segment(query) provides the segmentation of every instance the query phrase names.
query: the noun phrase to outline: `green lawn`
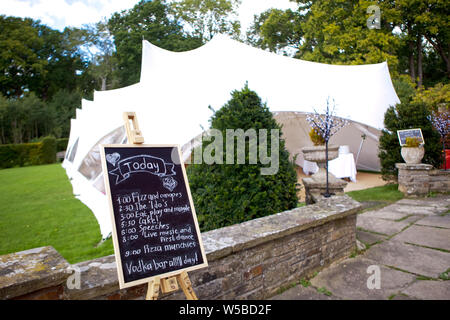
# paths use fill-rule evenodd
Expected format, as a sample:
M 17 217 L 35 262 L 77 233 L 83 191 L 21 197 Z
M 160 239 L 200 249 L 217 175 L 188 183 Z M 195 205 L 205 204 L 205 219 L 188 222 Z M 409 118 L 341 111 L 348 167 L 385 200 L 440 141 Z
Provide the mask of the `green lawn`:
M 374 201 L 378 202 L 391 203 L 399 200 L 403 198 L 403 194 L 398 189 L 398 184 L 390 184 L 382 186 L 361 190 L 348 192 L 347 194 L 355 200 L 359 202 Z
M 111 238 L 96 247 L 101 239 L 100 229 L 96 219 L 87 207 L 74 197 L 72 193 L 72 187 L 63 169 L 60 164 L 7 169 L 0 170 L 0 255 L 48 245 L 53 246 L 70 264 L 112 254 L 113 248 Z M 346 193 L 359 202 L 370 201 L 376 201 L 388 203 L 400 200 L 403 196 L 397 189 L 397 185 L 388 185 L 380 187 Z
M 60 164 L 46 165 L 0 170 L 0 255 L 48 245 L 53 246 L 70 264 L 112 254 L 113 248 L 111 238 L 97 247 L 96 246 L 101 239 L 100 229 L 96 219 L 87 207 L 74 197 L 72 193 L 72 187 L 63 169 Z

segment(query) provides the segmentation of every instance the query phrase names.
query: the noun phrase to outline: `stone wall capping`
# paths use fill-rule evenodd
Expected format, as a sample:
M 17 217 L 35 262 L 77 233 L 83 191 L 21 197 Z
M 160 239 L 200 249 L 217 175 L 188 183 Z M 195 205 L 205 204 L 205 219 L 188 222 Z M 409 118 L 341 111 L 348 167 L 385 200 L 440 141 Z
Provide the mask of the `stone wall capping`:
M 202 238 L 208 261 L 212 261 L 226 256 L 235 252 L 253 247 L 260 244 L 310 228 L 356 213 L 361 209 L 361 205 L 346 195 L 337 195 L 330 198 L 323 198 L 323 200 L 315 204 L 248 221 L 243 223 L 222 228 L 206 232 L 202 234 Z
M 412 164 L 400 163 L 396 163 L 395 165 L 397 169 L 416 170 L 428 170 L 426 171 L 433 169 L 433 167 L 432 165 L 420 163 L 421 164 Z
M 119 290 L 119 286 L 115 258 L 115 254 L 103 257 L 78 263 L 73 266 L 74 270 L 80 273 L 79 279 L 80 281 L 80 285 L 79 289 L 76 288 L 70 289 L 65 285 L 65 298 L 73 300 L 80 299 L 92 299 L 105 294 Z
M 208 267 L 191 272 L 190 277 L 196 292 L 200 299 L 264 299 L 275 293 L 278 289 L 306 275 L 350 254 L 356 244 L 356 215 L 362 205 L 345 195 L 337 195 L 330 198 L 316 198 L 317 203 L 238 224 L 202 233 L 202 237 L 209 265 Z M 20 297 L 27 299 L 143 299 L 147 289 L 147 284 L 119 290 L 115 256 L 111 255 L 75 264 L 71 266 L 50 246 L 7 255 L 0 257 L 0 298 L 5 299 Z M 181 292 L 167 295 L 161 295 L 160 299 L 185 299 Z M 36 294 L 41 288 L 45 293 Z
M 8 299 L 20 297 L 20 296 L 38 291 L 41 289 L 58 286 L 65 282 L 71 273 L 71 268 L 69 263 L 51 246 L 46 246 L 0 256 L 0 299 Z

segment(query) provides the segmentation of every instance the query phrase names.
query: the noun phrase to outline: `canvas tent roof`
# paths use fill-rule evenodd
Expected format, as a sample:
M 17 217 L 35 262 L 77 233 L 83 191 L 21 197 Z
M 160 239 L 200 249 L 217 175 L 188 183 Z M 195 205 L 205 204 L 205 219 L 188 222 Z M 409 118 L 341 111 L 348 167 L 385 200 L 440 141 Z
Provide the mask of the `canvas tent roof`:
M 185 157 L 191 149 L 185 145 L 199 138 L 204 130 L 208 128 L 212 113 L 208 106 L 216 110 L 223 106 L 230 98 L 230 91 L 242 89 L 246 82 L 250 89 L 256 91 L 272 112 L 290 111 L 301 119 L 300 112 L 323 111 L 327 97 L 335 99 L 337 115 L 351 120 L 365 130 L 372 130 L 376 137 L 383 125 L 384 113 L 388 107 L 399 102 L 390 78 L 387 63 L 352 66 L 329 65 L 285 57 L 251 47 L 219 34 L 200 48 L 185 52 L 170 52 L 143 40 L 141 76 L 140 83 L 119 89 L 95 92 L 93 101 L 82 100 L 82 109 L 77 110 L 76 118 L 71 123 L 71 131 L 67 153 L 63 164 L 72 182 L 76 196 L 92 209 L 100 224 L 102 235 L 107 235 L 111 229 L 105 197 L 99 157 L 99 143 L 123 143 L 126 139 L 122 117 L 124 111 L 133 111 L 137 113 L 139 124 L 146 143 L 166 143 L 184 145 Z M 304 139 L 296 139 L 295 126 L 292 134 L 293 148 L 297 150 Z
M 378 156 L 378 141 L 381 131 L 367 125 L 350 120 L 350 123 L 331 137 L 330 144 L 335 145 L 347 145 L 350 151 L 353 155 L 357 164 L 358 169 L 373 171 L 379 171 L 380 167 L 380 162 Z M 309 132 L 310 128 L 306 118 L 307 113 L 303 112 L 274 112 L 274 117 L 277 122 L 283 126 L 282 129 L 283 137 L 286 141 L 285 145 L 291 156 L 296 156 L 296 163 L 303 168 L 303 155 L 301 151 L 302 147 L 313 145 L 309 137 Z M 364 134 L 364 140 L 362 137 Z

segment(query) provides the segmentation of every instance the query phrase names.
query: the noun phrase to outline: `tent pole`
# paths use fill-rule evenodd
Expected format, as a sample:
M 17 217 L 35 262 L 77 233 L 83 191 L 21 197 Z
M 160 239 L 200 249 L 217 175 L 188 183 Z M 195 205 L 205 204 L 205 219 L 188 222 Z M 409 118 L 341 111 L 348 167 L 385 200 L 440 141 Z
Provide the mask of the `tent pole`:
M 366 138 L 366 135 L 364 134 L 362 134 L 361 137 L 362 138 L 359 148 L 355 162 L 355 166 L 357 165 L 360 153 L 362 149 L 363 144 Z

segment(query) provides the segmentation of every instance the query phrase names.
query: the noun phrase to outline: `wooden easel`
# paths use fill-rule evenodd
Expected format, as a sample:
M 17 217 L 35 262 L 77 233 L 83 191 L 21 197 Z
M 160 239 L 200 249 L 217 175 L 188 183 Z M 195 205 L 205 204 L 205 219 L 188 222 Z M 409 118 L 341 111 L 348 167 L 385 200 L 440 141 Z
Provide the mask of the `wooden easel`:
M 188 300 L 198 300 L 198 299 L 192 287 L 192 284 L 186 271 L 180 271 L 180 273 L 174 275 L 174 276 L 162 278 L 158 276 L 151 278 L 148 284 L 148 288 L 146 296 L 146 300 L 157 300 L 160 288 L 161 288 L 162 293 L 168 293 L 176 291 L 180 286 Z M 126 132 L 129 144 L 144 144 L 144 139 L 138 125 L 136 114 L 133 112 L 124 112 L 123 117 L 125 124 Z

